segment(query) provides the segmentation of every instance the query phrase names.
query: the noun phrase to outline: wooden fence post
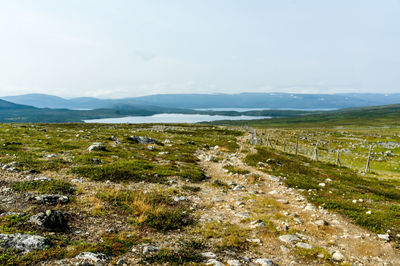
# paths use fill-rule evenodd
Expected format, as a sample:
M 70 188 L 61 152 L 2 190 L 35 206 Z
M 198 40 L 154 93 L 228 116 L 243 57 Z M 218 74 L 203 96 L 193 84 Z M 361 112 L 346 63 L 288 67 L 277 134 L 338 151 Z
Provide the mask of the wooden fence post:
M 317 161 L 318 161 L 318 144 L 316 144 L 314 151 L 314 160 Z
M 341 166 L 340 158 L 339 157 L 340 151 L 338 148 L 337 153 L 336 160 L 336 164 L 337 166 Z
M 367 162 L 365 168 L 365 172 L 366 174 L 369 170 L 370 172 L 370 162 L 371 156 L 372 146 L 371 144 L 369 151 Z

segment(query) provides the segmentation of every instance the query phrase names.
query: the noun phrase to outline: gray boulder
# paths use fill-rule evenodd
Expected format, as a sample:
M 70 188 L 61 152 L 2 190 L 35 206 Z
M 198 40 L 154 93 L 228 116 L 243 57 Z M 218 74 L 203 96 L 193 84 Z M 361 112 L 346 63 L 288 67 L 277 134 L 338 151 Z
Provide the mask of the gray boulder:
M 149 137 L 135 136 L 131 136 L 127 138 L 134 143 L 143 144 L 154 144 L 163 145 L 162 143 L 154 139 Z
M 52 231 L 65 231 L 68 227 L 67 220 L 62 213 L 58 211 L 48 210 L 44 213 L 40 213 L 31 217 L 29 220 L 32 223 L 44 229 Z
M 0 234 L 0 248 L 7 249 L 15 249 L 21 251 L 25 253 L 35 250 L 42 250 L 47 248 L 50 247 L 50 242 L 45 238 L 41 236 L 34 235 L 22 234 L 16 233 L 18 234 Z
M 97 142 L 89 146 L 88 150 L 89 152 L 96 151 L 106 151 L 106 147 L 103 143 Z
M 111 260 L 112 259 L 108 256 L 102 253 L 85 252 L 81 252 L 83 253 L 78 254 L 75 258 L 80 260 L 89 261 L 97 263 L 105 263 Z

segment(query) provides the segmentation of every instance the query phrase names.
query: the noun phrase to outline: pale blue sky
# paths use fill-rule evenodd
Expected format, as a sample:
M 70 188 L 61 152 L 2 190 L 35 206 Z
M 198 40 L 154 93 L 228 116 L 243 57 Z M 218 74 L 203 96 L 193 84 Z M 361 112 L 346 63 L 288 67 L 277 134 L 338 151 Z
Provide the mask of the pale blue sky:
M 400 92 L 400 0 L 394 0 L 176 0 L 0 0 L 0 96 L 37 92 L 70 97 L 82 96 L 115 97 L 137 96 L 158 93 L 233 93 L 246 91 L 257 92 L 285 91 L 290 92 Z

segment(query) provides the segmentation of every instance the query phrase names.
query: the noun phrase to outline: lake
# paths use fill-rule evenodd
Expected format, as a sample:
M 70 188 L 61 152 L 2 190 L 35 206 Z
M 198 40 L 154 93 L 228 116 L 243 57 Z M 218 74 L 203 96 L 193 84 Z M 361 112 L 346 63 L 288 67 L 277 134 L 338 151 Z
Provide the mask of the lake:
M 243 120 L 264 119 L 272 117 L 258 116 L 232 116 L 212 115 L 190 114 L 157 114 L 152 116 L 132 116 L 117 118 L 94 119 L 90 120 L 85 120 L 84 123 L 130 123 L 134 124 L 151 123 L 193 123 L 214 121 L 221 120 Z

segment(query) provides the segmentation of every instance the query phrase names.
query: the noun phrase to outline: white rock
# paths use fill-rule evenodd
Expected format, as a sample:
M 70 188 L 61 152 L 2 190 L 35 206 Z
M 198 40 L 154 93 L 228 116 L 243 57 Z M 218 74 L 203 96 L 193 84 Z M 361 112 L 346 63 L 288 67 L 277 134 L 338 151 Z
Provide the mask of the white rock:
M 345 258 L 343 254 L 338 251 L 337 251 L 333 253 L 332 258 L 334 261 L 338 261 L 339 262 L 345 260 Z
M 365 213 L 369 215 L 373 213 L 371 211 L 367 211 L 367 212 Z
M 271 259 L 263 258 L 258 258 L 260 259 L 256 259 L 255 262 L 256 263 L 262 266 L 272 266 L 276 265 Z
M 320 188 L 321 187 L 325 187 L 327 185 L 324 183 L 319 183 Z
M 88 260 L 94 262 L 106 262 L 110 260 L 111 258 L 108 256 L 104 254 L 100 253 L 87 252 L 83 252 L 79 254 L 74 258 L 82 260 Z
M 308 205 L 304 208 L 306 210 L 315 211 L 316 209 L 313 205 L 309 203 L 310 204 L 306 204 Z
M 229 266 L 241 266 L 242 265 L 240 261 L 238 260 L 228 260 L 227 263 Z
M 273 190 L 269 192 L 270 195 L 274 195 L 279 194 L 279 192 L 275 190 Z
M 284 242 L 288 244 L 292 244 L 292 243 L 300 241 L 300 239 L 295 235 L 283 235 L 279 236 L 279 239 Z
M 147 246 L 144 246 L 143 250 L 143 254 L 145 255 L 151 253 L 160 251 L 160 248 L 155 246 L 149 245 L 145 245 Z
M 378 234 L 378 236 L 377 234 L 378 238 L 388 241 L 390 240 L 390 238 L 389 234 Z
M 296 245 L 296 247 L 302 248 L 305 249 L 313 249 L 313 246 L 310 244 L 302 242 L 298 242 Z
M 202 255 L 202 257 L 210 259 L 215 258 L 216 258 L 216 254 L 215 254 L 212 252 L 204 252 L 200 254 Z
M 316 225 L 321 226 L 328 226 L 329 224 L 327 221 L 323 220 L 318 220 L 314 222 Z
M 207 265 L 222 266 L 224 266 L 224 264 L 219 261 L 215 259 L 209 259 L 206 264 Z
M 0 234 L 0 248 L 5 249 L 14 249 L 19 250 L 25 253 L 38 249 L 42 250 L 47 248 L 51 245 L 49 245 L 49 241 L 45 238 L 41 236 L 34 235 L 22 234 L 16 233 L 18 234 Z

